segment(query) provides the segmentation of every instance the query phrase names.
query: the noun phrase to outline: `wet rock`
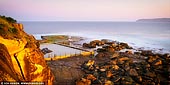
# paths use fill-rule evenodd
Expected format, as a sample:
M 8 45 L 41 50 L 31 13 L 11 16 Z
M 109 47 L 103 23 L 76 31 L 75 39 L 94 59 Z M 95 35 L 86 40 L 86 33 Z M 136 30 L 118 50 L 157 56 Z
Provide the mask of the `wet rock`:
M 85 43 L 83 43 L 83 47 L 86 48 L 90 47 L 89 46 L 89 44 Z
M 89 60 L 86 64 L 86 66 L 89 66 L 94 65 L 95 61 L 93 60 Z
M 115 49 L 111 47 L 106 49 L 107 51 L 112 53 L 115 52 Z
M 104 68 L 98 69 L 102 72 L 105 72 L 107 70 Z
M 146 68 L 150 68 L 151 67 L 150 64 L 146 64 L 145 66 Z
M 112 40 L 106 39 L 104 39 L 100 40 L 106 44 L 110 45 L 111 44 L 116 44 L 117 42 Z
M 83 43 L 83 47 L 88 48 L 96 48 L 96 46 L 100 46 L 106 44 L 102 41 L 98 40 L 95 40 L 91 41 L 88 45 L 87 43 Z
M 93 41 L 97 44 L 96 45 L 100 46 L 105 44 L 105 42 L 99 40 L 95 40 Z
M 87 44 L 88 43 L 83 43 L 83 47 L 86 48 L 96 48 L 96 44 L 95 43 L 91 43 Z
M 98 53 L 95 57 L 97 58 L 101 58 L 107 56 L 103 53 Z
M 170 63 L 170 54 L 164 54 L 163 57 L 166 61 L 169 65 Z
M 168 67 L 168 71 L 170 74 L 170 67 Z
M 156 59 L 160 57 L 157 56 L 149 56 L 147 61 L 150 63 L 154 62 L 156 60 L 158 60 Z
M 93 80 L 92 85 L 102 85 L 102 82 L 101 81 L 97 79 L 97 80 L 94 81 Z
M 112 46 L 113 45 L 117 45 L 117 42 L 115 41 L 108 41 L 110 42 L 105 42 L 105 44 Z
M 144 80 L 142 83 L 142 85 L 155 85 L 155 83 L 150 80 Z
M 133 52 L 135 53 L 133 54 L 140 55 L 140 52 Z
M 86 78 L 87 79 L 93 81 L 95 81 L 97 79 L 94 75 L 90 74 L 88 74 Z
M 51 53 L 53 51 L 48 49 L 48 48 L 45 48 L 41 49 L 41 50 L 43 54 Z
M 162 60 L 158 59 L 157 59 L 151 63 L 153 64 L 151 65 L 162 65 Z
M 119 82 L 117 81 L 121 80 L 121 77 L 117 75 L 118 76 L 112 76 L 114 77 L 110 80 L 114 82 Z
M 99 52 L 95 57 L 98 59 L 102 59 L 103 61 L 106 57 L 109 58 L 110 58 L 110 54 L 106 52 Z
M 116 52 L 109 58 L 114 59 L 116 58 L 119 57 L 119 52 Z
M 112 52 L 110 53 L 115 52 L 115 49 L 111 46 L 103 46 L 102 48 L 106 49 L 107 52 Z
M 100 46 L 106 44 L 102 41 L 98 40 L 94 40 L 89 43 L 94 43 L 95 45 Z
M 117 60 L 112 60 L 109 62 L 110 63 L 108 64 L 115 65 L 117 64 Z
M 129 75 L 132 76 L 138 76 L 139 75 L 135 69 L 130 69 L 129 71 Z
M 94 63 L 95 65 L 95 61 L 93 60 L 89 60 L 81 66 L 83 70 L 84 68 L 85 70 L 84 69 L 85 73 L 90 73 L 95 70 Z
M 106 77 L 109 78 L 114 75 L 112 73 L 111 71 L 107 71 L 106 73 Z
M 126 61 L 130 59 L 127 57 L 123 57 L 118 59 L 120 60 L 118 61 Z
M 154 55 L 151 50 L 142 50 L 141 53 L 141 55 L 146 56 L 150 56 Z
M 126 61 L 127 61 L 131 60 L 127 57 L 122 57 L 118 59 L 118 64 L 122 64 Z
M 76 80 L 76 85 L 91 85 L 91 81 L 87 79 L 83 78 L 81 80 L 77 81 Z
M 114 85 L 114 83 L 113 82 L 109 80 L 105 80 L 105 81 L 104 85 Z
M 100 40 L 105 43 L 109 42 L 111 40 L 105 39 Z
M 119 66 L 117 65 L 112 65 L 112 69 L 117 70 L 119 69 Z
M 137 83 L 141 83 L 142 81 L 142 77 L 140 76 L 135 76 L 137 77 L 133 77 L 133 80 L 137 82 Z
M 148 69 L 147 72 L 146 71 L 145 76 L 152 78 L 157 76 L 156 75 L 155 72 L 150 72 Z
M 123 49 L 126 49 L 124 48 L 128 49 L 132 49 L 132 47 L 131 47 L 126 43 L 120 43 L 119 46 L 120 44 Z
M 122 52 L 109 52 L 106 50 L 107 52 L 99 52 L 97 56 L 96 56 L 94 60 L 96 60 L 96 64 L 98 64 L 98 68 L 97 70 L 95 66 L 95 71 L 93 72 L 93 76 L 95 73 L 96 79 L 97 77 L 96 82 L 97 80 L 102 82 L 102 85 L 105 84 L 106 80 L 111 81 L 115 84 L 132 85 L 132 84 L 136 85 L 143 84 L 148 85 L 152 84 L 151 85 L 167 84 L 169 76 L 169 72 L 170 70 L 168 65 L 170 65 L 169 62 L 167 62 L 169 58 L 169 55 L 167 55 L 153 54 L 152 51 L 143 51 L 143 53 L 134 54 L 130 51 Z M 103 46 L 103 49 L 113 48 L 117 50 L 122 49 L 123 49 L 127 46 L 124 44 L 120 44 L 114 47 L 110 45 L 106 44 L 108 45 Z M 104 61 L 99 60 L 98 62 L 98 58 L 105 59 L 107 59 L 106 57 L 107 57 L 110 56 L 108 60 L 102 60 Z M 137 61 L 137 62 L 133 62 L 133 61 Z M 141 62 L 138 62 L 139 60 Z M 106 53 L 111 53 L 109 54 Z M 163 57 L 164 56 L 166 57 Z M 99 82 L 98 83 L 99 85 Z
M 102 48 L 98 48 L 97 51 L 98 52 L 106 52 L 106 49 Z
M 96 43 L 94 42 L 90 42 L 88 47 L 91 48 L 96 48 Z
M 134 81 L 130 76 L 124 76 L 122 79 L 121 84 L 124 85 L 131 85 L 135 82 Z
M 126 51 L 125 53 L 129 54 L 133 54 L 134 53 L 130 50 Z
M 125 68 L 125 72 L 126 71 L 130 70 L 130 66 L 129 65 L 125 65 L 124 70 Z

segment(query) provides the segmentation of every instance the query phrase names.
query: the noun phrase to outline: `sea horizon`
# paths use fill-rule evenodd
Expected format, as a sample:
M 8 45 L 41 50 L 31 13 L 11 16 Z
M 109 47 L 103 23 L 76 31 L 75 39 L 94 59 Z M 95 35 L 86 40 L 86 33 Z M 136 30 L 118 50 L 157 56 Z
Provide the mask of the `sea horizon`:
M 53 22 L 46 21 L 41 22 L 37 21 L 39 22 L 20 22 L 24 24 L 24 30 L 28 33 L 34 35 L 36 39 L 40 39 L 42 35 L 65 35 L 76 36 L 85 37 L 91 39 L 107 39 L 114 40 L 122 42 L 125 42 L 129 44 L 133 47 L 138 48 L 143 48 L 151 50 L 156 49 L 158 50 L 156 51 L 161 51 L 163 48 L 163 52 L 168 53 L 170 53 L 170 48 L 167 46 L 170 46 L 170 23 L 168 22 L 71 22 L 51 21 Z

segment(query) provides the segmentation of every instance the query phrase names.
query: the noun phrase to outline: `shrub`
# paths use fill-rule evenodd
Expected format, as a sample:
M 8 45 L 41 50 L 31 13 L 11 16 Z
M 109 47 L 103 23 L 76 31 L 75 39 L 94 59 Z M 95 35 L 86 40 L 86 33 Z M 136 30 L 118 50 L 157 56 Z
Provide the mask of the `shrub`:
M 10 17 L 2 16 L 0 15 L 1 18 L 6 20 L 10 23 L 15 23 L 18 22 L 14 19 Z
M 0 29 L 3 29 L 4 25 L 2 24 L 0 24 Z
M 15 34 L 19 31 L 17 29 L 13 27 L 14 28 L 9 28 L 8 31 L 12 33 L 16 33 Z

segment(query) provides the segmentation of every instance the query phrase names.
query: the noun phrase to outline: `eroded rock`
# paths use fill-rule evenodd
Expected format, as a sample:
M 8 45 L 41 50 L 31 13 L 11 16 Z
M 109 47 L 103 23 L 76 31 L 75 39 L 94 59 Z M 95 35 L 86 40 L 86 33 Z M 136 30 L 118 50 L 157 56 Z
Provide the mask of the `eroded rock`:
M 0 81 L 26 81 L 33 82 L 37 81 L 39 82 L 43 82 L 46 84 L 52 85 L 54 77 L 46 63 L 44 59 L 43 53 L 40 50 L 38 41 L 36 41 L 34 37 L 25 33 L 23 29 L 23 25 L 22 24 L 7 22 L 9 21 L 3 20 L 0 16 L 0 24 L 3 24 L 3 26 L 0 30 L 1 31 L 3 31 L 3 33 L 0 33 L 0 43 L 1 47 L 0 49 L 2 53 L 0 55 L 0 65 L 1 63 L 0 69 L 1 67 L 0 72 L 2 72 L 0 75 Z M 1 75 L 1 74 L 5 74 L 6 75 Z

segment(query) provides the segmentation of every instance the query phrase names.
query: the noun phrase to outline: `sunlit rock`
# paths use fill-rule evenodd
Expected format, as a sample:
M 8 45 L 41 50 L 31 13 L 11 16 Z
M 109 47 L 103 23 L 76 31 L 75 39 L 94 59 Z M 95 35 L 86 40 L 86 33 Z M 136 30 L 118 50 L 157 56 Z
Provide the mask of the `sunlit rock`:
M 23 25 L 21 24 L 16 23 L 12 23 L 3 19 L 0 16 L 0 24 L 3 25 L 0 29 L 0 32 L 2 32 L 4 33 L 0 33 L 0 44 L 2 48 L 0 48 L 0 50 L 4 50 L 0 52 L 0 72 L 5 75 L 0 75 L 0 81 L 28 81 L 32 82 L 33 81 L 44 82 L 45 84 L 52 85 L 53 83 L 53 75 L 47 65 L 44 59 L 43 54 L 39 48 L 39 44 L 38 41 L 36 41 L 34 37 L 25 33 L 23 29 Z

